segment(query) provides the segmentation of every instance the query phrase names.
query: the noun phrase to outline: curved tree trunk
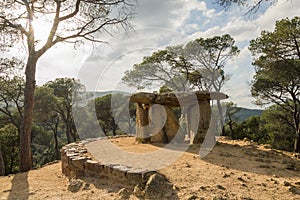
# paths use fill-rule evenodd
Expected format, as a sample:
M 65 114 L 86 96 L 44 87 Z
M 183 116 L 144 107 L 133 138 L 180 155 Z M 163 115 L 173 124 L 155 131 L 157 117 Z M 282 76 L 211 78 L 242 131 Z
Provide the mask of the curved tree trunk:
M 1 143 L 0 145 L 0 176 L 4 176 L 5 174 L 5 166 L 2 154 L 1 147 Z
M 34 97 L 35 83 L 36 85 L 35 76 L 36 66 L 37 62 L 37 58 L 33 55 L 29 57 L 27 63 L 25 72 L 26 78 L 25 88 L 24 95 L 24 112 L 22 121 L 21 125 L 20 140 L 20 164 L 19 168 L 20 172 L 25 172 L 30 170 L 32 166 L 31 145 L 31 130 L 33 115 Z

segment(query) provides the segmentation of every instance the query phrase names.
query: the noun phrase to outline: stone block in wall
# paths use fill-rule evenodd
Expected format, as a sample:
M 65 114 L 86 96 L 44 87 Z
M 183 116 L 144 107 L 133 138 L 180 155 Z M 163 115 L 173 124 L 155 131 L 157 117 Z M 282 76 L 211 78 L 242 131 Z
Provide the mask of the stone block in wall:
M 132 169 L 128 171 L 126 175 L 126 179 L 129 183 L 136 184 L 143 182 L 143 171 L 145 170 L 137 169 Z
M 113 166 L 113 169 L 112 174 L 116 180 L 118 180 L 122 181 L 126 180 L 126 176 L 127 172 L 131 169 L 129 167 L 121 165 L 115 165 L 117 166 Z
M 84 170 L 84 166 L 86 161 L 88 160 L 87 157 L 74 157 L 71 159 L 71 163 L 72 167 L 82 170 Z
M 98 162 L 93 160 L 87 160 L 84 164 L 84 172 L 85 176 L 95 176 L 96 174 L 95 168 L 97 168 L 94 166 L 98 165 Z

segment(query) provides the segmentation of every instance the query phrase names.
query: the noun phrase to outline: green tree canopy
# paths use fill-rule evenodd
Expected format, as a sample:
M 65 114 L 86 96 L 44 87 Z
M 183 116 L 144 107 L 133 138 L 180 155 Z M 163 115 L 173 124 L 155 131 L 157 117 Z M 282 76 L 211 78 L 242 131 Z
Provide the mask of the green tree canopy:
M 275 103 L 285 109 L 287 113 L 292 112 L 294 121 L 293 125 L 296 133 L 294 150 L 299 153 L 300 149 L 300 143 L 299 139 L 300 135 L 300 59 L 300 17 L 296 17 L 292 19 L 287 18 L 276 22 L 275 26 L 275 30 L 271 32 L 267 31 L 263 31 L 260 37 L 250 41 L 250 49 L 254 56 L 254 60 L 253 64 L 256 70 L 252 84 L 251 91 L 253 96 L 257 99 L 256 103 L 261 104 Z
M 226 62 L 238 55 L 239 51 L 237 47 L 234 45 L 235 41 L 230 35 L 227 34 L 222 36 L 217 36 L 210 38 L 200 38 L 190 42 L 186 45 L 172 46 L 165 49 L 155 52 L 150 56 L 144 57 L 142 62 L 134 65 L 132 70 L 127 70 L 122 80 L 130 86 L 133 86 L 142 89 L 146 87 L 160 87 L 164 86 L 175 91 L 184 91 L 194 89 L 210 90 L 220 91 L 225 82 L 229 77 L 225 75 L 224 68 Z

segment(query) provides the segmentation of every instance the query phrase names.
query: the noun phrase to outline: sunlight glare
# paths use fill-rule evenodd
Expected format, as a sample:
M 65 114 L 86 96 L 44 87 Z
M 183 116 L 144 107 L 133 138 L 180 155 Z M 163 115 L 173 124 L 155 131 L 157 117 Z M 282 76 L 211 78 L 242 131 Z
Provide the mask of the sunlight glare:
M 33 29 L 34 27 L 35 37 L 35 41 L 37 41 L 37 44 L 40 45 L 44 45 L 46 43 L 47 39 L 48 36 L 51 28 L 51 24 L 42 19 L 35 19 L 32 21 Z

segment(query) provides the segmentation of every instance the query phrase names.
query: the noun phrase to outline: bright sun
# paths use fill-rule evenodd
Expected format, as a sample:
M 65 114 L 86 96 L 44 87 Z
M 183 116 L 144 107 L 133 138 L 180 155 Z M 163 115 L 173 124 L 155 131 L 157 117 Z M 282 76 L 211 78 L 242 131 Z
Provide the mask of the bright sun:
M 34 19 L 32 22 L 33 27 L 34 29 L 35 35 L 35 39 L 38 43 L 38 45 L 44 45 L 47 40 L 47 38 L 49 34 L 51 28 L 51 24 L 45 21 L 46 20 L 38 19 Z

